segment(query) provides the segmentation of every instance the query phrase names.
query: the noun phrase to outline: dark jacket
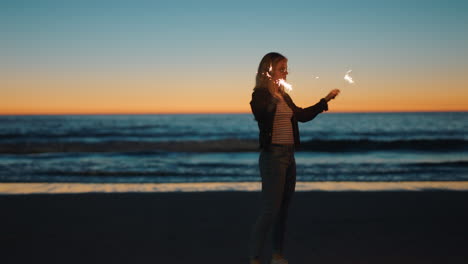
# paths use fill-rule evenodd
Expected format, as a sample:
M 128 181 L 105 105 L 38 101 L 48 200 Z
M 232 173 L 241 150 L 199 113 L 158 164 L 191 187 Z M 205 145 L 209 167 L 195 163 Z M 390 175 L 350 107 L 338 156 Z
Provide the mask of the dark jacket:
M 259 141 L 261 149 L 268 149 L 271 143 L 274 117 L 278 100 L 272 96 L 268 90 L 264 88 L 256 88 L 252 94 L 252 99 L 250 103 L 255 119 L 258 123 L 259 131 Z M 291 120 L 293 131 L 295 146 L 299 148 L 300 141 L 298 125 L 298 121 L 305 122 L 312 120 L 314 118 L 320 113 L 328 110 L 328 105 L 325 99 L 321 99 L 317 104 L 306 108 L 301 108 L 296 106 L 288 94 L 284 93 L 283 98 L 293 112 Z

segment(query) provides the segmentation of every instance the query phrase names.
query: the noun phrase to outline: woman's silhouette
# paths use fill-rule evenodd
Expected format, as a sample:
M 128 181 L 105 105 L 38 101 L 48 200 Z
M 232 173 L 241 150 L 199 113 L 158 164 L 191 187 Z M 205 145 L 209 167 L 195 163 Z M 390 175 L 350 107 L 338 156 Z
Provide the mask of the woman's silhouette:
M 296 177 L 296 166 L 294 154 L 295 149 L 300 143 L 298 125 L 298 121 L 303 122 L 310 121 L 322 112 L 328 110 L 328 101 L 335 98 L 340 90 L 334 89 L 324 98 L 314 105 L 306 108 L 297 107 L 281 85 L 279 80 L 286 80 L 288 72 L 287 58 L 278 53 L 273 52 L 265 55 L 260 62 L 256 78 L 256 83 L 250 104 L 255 119 L 258 123 L 260 149 L 259 166 L 262 183 L 261 200 L 261 208 L 256 222 L 253 228 L 249 247 L 251 264 L 259 264 L 259 258 L 268 232 L 273 226 L 273 255 L 271 264 L 288 264 L 283 255 L 283 245 L 286 228 L 287 212 L 290 201 L 295 189 Z

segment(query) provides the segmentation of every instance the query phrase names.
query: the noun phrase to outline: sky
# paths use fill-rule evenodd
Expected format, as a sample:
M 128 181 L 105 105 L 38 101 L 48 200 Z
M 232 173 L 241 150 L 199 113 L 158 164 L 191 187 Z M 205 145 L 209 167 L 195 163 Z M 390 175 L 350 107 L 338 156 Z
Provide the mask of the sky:
M 288 58 L 289 70 L 288 82 L 294 86 L 290 95 L 298 106 L 306 107 L 316 103 L 331 90 L 338 87 L 342 93 L 328 105 L 331 112 L 468 111 L 468 26 L 468 1 L 425 1 L 401 0 L 385 1 L 374 0 L 336 1 L 221 1 L 99 1 L 1 0 L 0 8 L 0 114 L 120 114 L 175 113 L 248 113 L 258 63 L 267 52 L 280 52 Z M 343 80 L 344 74 L 351 69 L 355 84 L 350 85 Z

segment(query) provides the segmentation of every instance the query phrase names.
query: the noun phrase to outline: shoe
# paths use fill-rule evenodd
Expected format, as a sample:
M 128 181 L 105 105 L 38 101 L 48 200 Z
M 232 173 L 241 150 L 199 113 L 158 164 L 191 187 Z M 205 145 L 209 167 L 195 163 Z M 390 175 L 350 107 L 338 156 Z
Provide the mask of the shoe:
M 281 257 L 275 257 L 271 260 L 270 264 L 288 264 L 288 262 L 285 258 Z

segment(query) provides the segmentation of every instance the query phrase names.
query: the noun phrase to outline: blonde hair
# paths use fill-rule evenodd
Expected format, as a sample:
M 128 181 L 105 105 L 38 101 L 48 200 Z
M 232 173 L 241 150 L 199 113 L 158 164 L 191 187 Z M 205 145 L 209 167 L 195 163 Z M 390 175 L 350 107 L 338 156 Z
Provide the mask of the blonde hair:
M 279 53 L 275 52 L 270 52 L 263 57 L 259 65 L 256 77 L 256 84 L 254 89 L 268 89 L 271 95 L 278 98 L 278 93 L 282 94 L 285 93 L 283 86 L 277 87 L 271 80 L 272 73 L 272 69 L 276 66 L 276 64 L 282 60 L 287 59 L 286 57 Z

